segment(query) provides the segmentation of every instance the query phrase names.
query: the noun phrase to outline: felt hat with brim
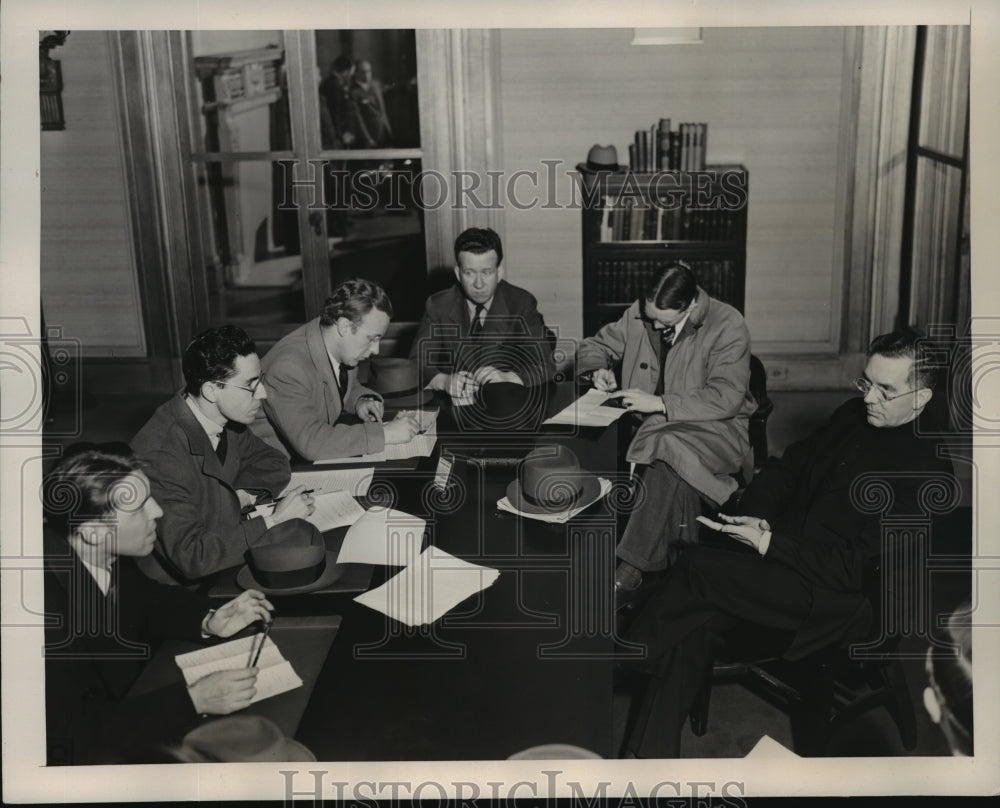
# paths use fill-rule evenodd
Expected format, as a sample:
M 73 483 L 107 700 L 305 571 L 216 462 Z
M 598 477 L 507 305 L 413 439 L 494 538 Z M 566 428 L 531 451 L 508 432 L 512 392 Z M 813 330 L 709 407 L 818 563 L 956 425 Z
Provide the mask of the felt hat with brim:
M 576 170 L 587 175 L 600 172 L 610 172 L 615 173 L 624 171 L 625 167 L 618 164 L 616 147 L 612 145 L 602 146 L 595 143 L 588 152 L 587 161 L 576 165 Z
M 507 489 L 507 498 L 515 509 L 527 513 L 559 513 L 596 499 L 600 493 L 600 482 L 595 475 L 582 469 L 574 453 L 563 445 L 544 445 L 536 448 L 527 454 L 519 466 L 517 478 L 510 483 Z
M 236 578 L 237 584 L 244 589 L 257 589 L 268 595 L 288 595 L 305 593 L 321 589 L 339 579 L 345 570 L 336 563 L 336 554 L 326 550 L 322 535 L 315 526 L 300 519 L 291 519 L 274 526 L 263 537 L 264 543 L 251 548 L 249 552 L 249 563 L 240 569 Z
M 370 376 L 367 386 L 382 397 L 386 408 L 394 410 L 425 405 L 433 399 L 433 391 L 422 389 L 419 378 L 419 369 L 415 361 L 403 358 L 372 358 L 370 362 Z
M 241 715 L 223 717 L 207 722 L 185 735 L 179 748 L 172 750 L 174 756 L 185 762 L 277 762 L 316 761 L 315 755 L 305 746 L 289 738 L 270 720 L 262 716 Z

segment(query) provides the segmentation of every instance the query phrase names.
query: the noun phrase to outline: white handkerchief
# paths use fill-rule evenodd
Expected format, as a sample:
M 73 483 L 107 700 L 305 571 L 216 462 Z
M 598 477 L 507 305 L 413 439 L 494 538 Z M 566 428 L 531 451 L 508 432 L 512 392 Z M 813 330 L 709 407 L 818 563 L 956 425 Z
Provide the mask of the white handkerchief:
M 415 561 L 420 554 L 426 522 L 420 518 L 398 510 L 383 508 L 372 508 L 363 514 L 347 531 L 337 561 L 341 563 L 363 563 L 393 566 L 406 566 Z
M 468 597 L 491 586 L 500 574 L 497 570 L 469 563 L 431 545 L 426 549 L 414 563 L 379 587 L 354 598 L 358 602 L 410 626 L 426 625 L 434 622 Z
M 613 485 L 610 481 L 604 478 L 598 478 L 600 483 L 600 491 L 597 496 L 587 501 L 579 503 L 572 508 L 562 512 L 539 514 L 520 511 L 514 507 L 506 496 L 497 502 L 498 509 L 520 516 L 550 523 L 565 523 L 595 502 L 607 495 Z

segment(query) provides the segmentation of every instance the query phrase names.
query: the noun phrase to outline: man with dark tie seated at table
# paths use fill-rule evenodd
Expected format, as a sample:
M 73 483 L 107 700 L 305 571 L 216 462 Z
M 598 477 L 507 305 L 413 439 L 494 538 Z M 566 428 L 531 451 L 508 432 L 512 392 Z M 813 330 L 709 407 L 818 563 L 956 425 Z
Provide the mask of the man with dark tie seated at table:
M 152 654 L 150 644 L 164 638 L 230 637 L 256 621 L 268 621 L 273 607 L 260 591 L 250 589 L 217 609 L 210 609 L 208 600 L 183 588 L 150 581 L 135 568 L 134 561 L 151 553 L 156 537 L 156 522 L 162 513 L 139 462 L 127 453 L 100 447 L 72 449 L 46 479 L 44 551 L 45 575 L 45 669 L 47 756 L 49 765 L 155 761 L 159 745 L 178 742 L 184 734 L 198 724 L 200 714 L 228 714 L 247 706 L 255 693 L 256 667 L 210 673 L 186 688 L 182 683 L 131 698 L 126 695 Z
M 237 326 L 223 326 L 200 333 L 186 349 L 182 361 L 186 389 L 160 407 L 131 441 L 132 448 L 144 463 L 155 497 L 163 509 L 155 552 L 140 561 L 141 570 L 158 581 L 188 584 L 243 562 L 246 551 L 255 545 L 272 543 L 271 527 L 292 519 L 309 517 L 314 507 L 313 497 L 300 486 L 291 490 L 267 517 L 242 518 L 242 512 L 260 499 L 277 496 L 289 482 L 291 474 L 288 458 L 256 437 L 249 428 L 267 394 L 253 340 Z
M 456 284 L 429 297 L 410 355 L 419 365 L 424 383 L 461 401 L 467 401 L 485 384 L 502 382 L 527 387 L 543 385 L 553 377 L 552 347 L 548 342 L 544 320 L 531 293 L 504 280 L 503 251 L 500 236 L 493 229 L 469 228 L 460 234 L 454 244 Z
M 644 416 L 625 458 L 641 467 L 643 490 L 616 551 L 620 560 L 615 576 L 616 591 L 637 590 L 645 573 L 666 569 L 677 544 L 697 541 L 697 522 L 704 499 L 713 509 L 722 505 L 737 488 L 731 475 L 740 469 L 749 450 L 748 421 L 757 406 L 749 390 L 750 335 L 742 316 L 733 307 L 714 299 L 698 286 L 692 269 L 680 262 L 659 268 L 648 280 L 642 297 L 630 306 L 618 321 L 605 326 L 595 336 L 582 341 L 577 352 L 578 373 L 593 371 L 593 386 L 609 393 L 618 389 L 613 367 L 621 366 L 622 390 L 614 394 L 628 411 Z
M 754 638 L 775 646 L 745 649 L 759 658 L 779 655 L 794 661 L 830 645 L 846 646 L 869 636 L 872 611 L 864 590 L 864 580 L 884 553 L 912 555 L 903 547 L 882 546 L 893 535 L 884 531 L 877 501 L 884 498 L 889 515 L 922 513 L 920 487 L 951 474 L 950 463 L 938 457 L 938 428 L 924 411 L 934 392 L 934 370 L 918 355 L 914 335 L 892 333 L 872 340 L 864 373 L 855 383 L 865 394 L 842 405 L 822 427 L 772 461 L 754 478 L 733 510 L 740 515 L 719 515 L 719 543 L 688 547 L 642 609 L 626 635 L 628 640 L 646 646 L 646 660 L 635 664 L 651 676 L 636 723 L 626 743 L 626 754 L 641 757 L 677 757 L 682 726 L 709 671 L 718 645 L 725 637 Z M 911 576 L 899 590 L 913 592 L 918 580 Z M 898 535 L 906 542 L 912 534 L 904 529 Z
M 263 365 L 267 398 L 251 429 L 264 441 L 287 455 L 311 461 L 383 452 L 386 444 L 407 443 L 418 431 L 419 423 L 411 413 L 401 412 L 391 421 L 383 422 L 384 402 L 379 394 L 361 385 L 357 377 L 357 364 L 377 353 L 393 314 L 392 304 L 381 286 L 364 279 L 351 279 L 339 284 L 324 304 L 321 316 L 287 334 L 264 356 Z

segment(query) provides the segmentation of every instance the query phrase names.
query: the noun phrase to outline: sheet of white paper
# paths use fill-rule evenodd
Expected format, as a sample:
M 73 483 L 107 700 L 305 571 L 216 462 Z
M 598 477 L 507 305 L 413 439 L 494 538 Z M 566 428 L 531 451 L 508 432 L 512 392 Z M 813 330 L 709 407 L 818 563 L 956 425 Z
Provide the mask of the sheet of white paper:
M 600 491 L 598 495 L 589 501 L 583 502 L 568 510 L 549 514 L 539 514 L 523 512 L 514 507 L 506 496 L 497 502 L 498 509 L 520 516 L 550 523 L 565 523 L 595 502 L 607 495 L 613 484 L 605 478 L 598 478 L 600 483 Z
M 359 497 L 367 494 L 374 474 L 374 467 L 367 466 L 362 468 L 321 470 L 311 471 L 299 471 L 293 472 L 289 483 L 279 496 L 283 496 L 286 492 L 299 485 L 303 485 L 317 494 L 340 490 L 349 492 L 353 496 Z
M 338 563 L 363 563 L 396 566 L 406 566 L 414 562 L 420 555 L 426 523 L 423 519 L 395 509 L 373 508 L 363 514 L 347 531 L 338 558 Z
M 181 670 L 187 685 L 191 685 L 207 674 L 219 671 L 246 668 L 250 663 L 255 641 L 259 642 L 256 635 L 252 635 L 176 656 L 175 661 Z M 288 660 L 284 659 L 277 645 L 268 636 L 257 663 L 258 673 L 255 685 L 256 692 L 250 704 L 299 687 L 303 684 Z
M 615 407 L 608 407 L 602 406 L 610 394 L 591 388 L 582 396 L 563 410 L 545 421 L 544 425 L 556 425 L 565 424 L 577 426 L 608 426 L 623 415 L 625 410 Z
M 324 494 L 314 495 L 314 512 L 305 520 L 311 523 L 321 532 L 347 525 L 351 525 L 365 513 L 364 509 L 348 491 L 331 491 Z M 266 516 L 273 512 L 276 506 L 273 502 L 256 507 L 250 516 Z
M 423 456 L 427 457 L 432 454 L 436 440 L 436 433 L 416 434 L 410 441 L 402 444 L 390 444 L 385 447 L 385 456 L 387 460 L 400 460 Z
M 431 624 L 470 596 L 491 586 L 500 574 L 497 570 L 472 564 L 432 546 L 426 549 L 415 562 L 381 586 L 360 595 L 354 600 L 410 626 Z
M 372 464 L 384 462 L 387 459 L 384 451 L 379 453 L 366 454 L 352 457 L 336 458 L 319 459 L 313 462 L 314 465 L 336 465 L 357 464 L 361 463 L 368 464 Z

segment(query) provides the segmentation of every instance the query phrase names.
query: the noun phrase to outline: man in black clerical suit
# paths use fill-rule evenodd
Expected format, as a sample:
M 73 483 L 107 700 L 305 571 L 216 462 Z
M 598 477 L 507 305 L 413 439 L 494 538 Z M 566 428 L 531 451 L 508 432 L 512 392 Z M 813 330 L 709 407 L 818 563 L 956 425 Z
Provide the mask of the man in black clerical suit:
M 150 553 L 156 539 L 156 521 L 163 513 L 150 491 L 149 481 L 134 458 L 122 451 L 86 447 L 68 454 L 45 480 L 45 670 L 47 757 L 49 765 L 139 762 L 161 759 L 162 746 L 175 743 L 197 723 L 201 714 L 227 714 L 246 706 L 255 693 L 256 667 L 210 673 L 186 689 L 182 683 L 128 699 L 127 693 L 149 659 L 156 641 L 169 637 L 191 639 L 231 636 L 257 620 L 270 621 L 271 605 L 261 592 L 248 590 L 216 610 L 210 610 L 208 600 L 181 587 L 152 582 L 135 568 L 133 561 Z
M 938 457 L 935 433 L 924 410 L 933 395 L 934 373 L 917 351 L 915 335 L 892 333 L 872 340 L 864 373 L 855 383 L 864 394 L 838 408 L 827 423 L 805 440 L 791 446 L 755 478 L 739 501 L 738 515 L 720 515 L 722 531 L 734 540 L 731 547 L 702 545 L 688 547 L 628 630 L 628 640 L 646 645 L 647 657 L 638 667 L 651 676 L 637 720 L 625 744 L 625 756 L 678 757 L 682 725 L 710 668 L 717 643 L 733 632 L 749 633 L 755 627 L 767 627 L 783 638 L 782 648 L 762 649 L 795 660 L 828 645 L 847 645 L 867 636 L 872 610 L 862 591 L 864 570 L 883 553 L 881 517 L 863 509 L 853 485 L 867 474 L 892 483 L 896 512 L 917 512 L 918 489 L 935 475 L 951 474 L 950 464 Z

